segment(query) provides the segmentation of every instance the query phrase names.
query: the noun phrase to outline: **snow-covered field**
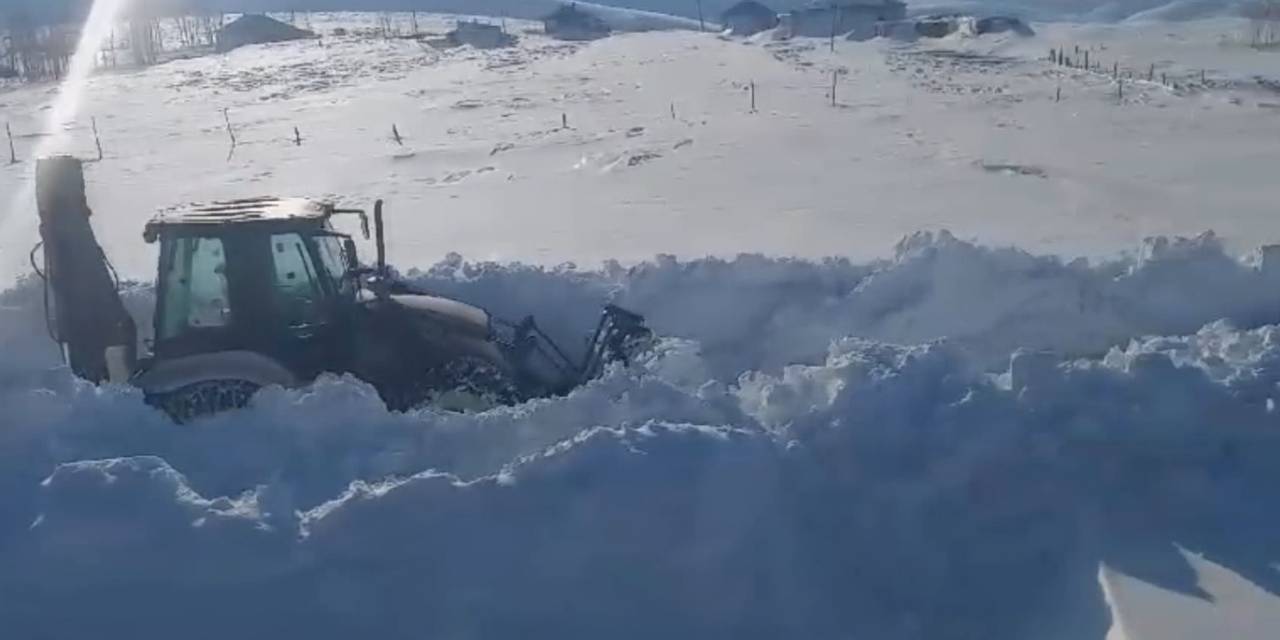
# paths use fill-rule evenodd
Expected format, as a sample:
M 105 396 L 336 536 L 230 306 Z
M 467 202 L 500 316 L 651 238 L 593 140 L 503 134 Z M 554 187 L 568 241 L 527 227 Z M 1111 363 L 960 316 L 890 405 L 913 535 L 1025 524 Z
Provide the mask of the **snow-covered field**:
M 1274 72 L 1276 55 L 1218 42 L 1242 32 L 1246 23 L 1226 20 L 1177 25 L 1040 27 L 1046 35 L 907 47 L 886 42 L 842 43 L 834 55 L 821 42 L 743 43 L 688 31 L 627 34 L 584 46 L 527 35 L 515 50 L 438 52 L 414 42 L 354 36 L 242 49 L 225 56 L 175 62 L 143 72 L 104 73 L 92 79 L 79 120 L 65 125 L 65 148 L 93 158 L 89 116 L 97 118 L 106 158 L 90 169 L 91 199 L 103 218 L 100 230 L 122 271 L 139 277 L 151 273 L 155 252 L 137 241 L 141 225 L 158 208 L 188 201 L 267 193 L 330 196 L 365 205 L 386 197 L 393 227 L 391 254 L 412 265 L 457 252 L 469 258 L 594 265 L 605 259 L 644 260 L 659 252 L 692 257 L 759 251 L 771 255 L 881 257 L 905 234 L 938 227 L 985 243 L 1074 256 L 1106 256 L 1133 249 L 1147 236 L 1217 231 L 1235 251 L 1278 240 L 1271 166 L 1280 129 L 1280 93 L 1258 86 L 1252 76 Z M 1105 76 L 1058 71 L 1043 60 L 1051 46 L 1094 46 L 1094 59 L 1147 73 L 1151 64 L 1184 87 L 1177 91 L 1143 83 L 1130 86 L 1122 106 Z M 56 95 L 48 87 L 2 92 L 3 117 L 14 124 L 19 157 L 27 159 L 48 131 L 45 110 Z M 35 232 L 30 201 L 6 212 L 0 248 L 0 273 L 24 269 Z M 23 193 L 33 164 L 0 167 L 0 193 Z M 224 107 L 241 142 L 229 162 Z M 828 95 L 832 69 L 844 70 L 833 108 Z M 960 58 L 930 52 L 938 46 L 973 52 Z M 756 82 L 758 113 L 750 113 L 749 84 Z M 392 141 L 392 125 L 405 137 L 403 147 Z M 1201 68 L 1212 89 L 1201 90 Z
M 49 130 L 44 121 L 55 91 L 37 86 L 0 92 L 23 162 L 0 170 L 0 260 L 8 286 L 0 295 L 0 626 L 15 637 L 268 638 L 718 637 L 1083 639 L 1268 638 L 1280 622 L 1280 327 L 1280 253 L 1256 249 L 1280 241 L 1274 178 L 1280 97 L 1267 83 L 1279 57 L 1238 45 L 1244 22 L 1220 19 L 1175 24 L 1037 25 L 1038 37 L 903 43 L 733 41 L 694 32 L 629 33 L 591 44 L 561 44 L 527 33 L 516 50 L 444 52 L 360 32 L 94 76 L 78 120 Z M 662 342 L 647 358 L 564 397 L 476 414 L 388 413 L 367 385 L 333 377 L 301 390 L 266 390 L 248 410 L 177 428 L 128 388 L 87 386 L 61 369 L 45 334 L 40 286 L 22 267 L 36 238 L 29 183 L 35 146 L 93 156 L 88 117 L 96 115 L 106 157 L 87 169 L 96 231 L 123 277 L 145 283 L 155 266 L 140 227 L 156 208 L 185 201 L 267 193 L 331 196 L 353 205 L 388 199 L 391 257 L 417 284 L 515 317 L 533 312 L 561 338 L 574 343 L 606 300 L 646 313 Z M 1048 48 L 1078 46 L 1144 74 L 1153 62 L 1178 88 L 1133 81 L 1119 104 L 1107 75 L 1052 67 Z M 148 284 L 129 284 L 126 300 L 144 322 L 154 298 Z M 312 16 L 315 29 L 375 25 L 373 16 Z M 240 141 L 229 161 L 224 107 Z

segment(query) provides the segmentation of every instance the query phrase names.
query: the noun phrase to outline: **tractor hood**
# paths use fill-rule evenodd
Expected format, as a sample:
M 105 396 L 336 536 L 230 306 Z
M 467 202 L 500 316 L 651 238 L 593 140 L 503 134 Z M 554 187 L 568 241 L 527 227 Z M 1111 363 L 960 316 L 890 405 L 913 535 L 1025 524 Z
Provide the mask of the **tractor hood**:
M 490 332 L 490 316 L 485 310 L 456 300 L 421 294 L 395 294 L 390 296 L 392 301 L 411 312 L 469 337 L 480 339 L 488 339 Z

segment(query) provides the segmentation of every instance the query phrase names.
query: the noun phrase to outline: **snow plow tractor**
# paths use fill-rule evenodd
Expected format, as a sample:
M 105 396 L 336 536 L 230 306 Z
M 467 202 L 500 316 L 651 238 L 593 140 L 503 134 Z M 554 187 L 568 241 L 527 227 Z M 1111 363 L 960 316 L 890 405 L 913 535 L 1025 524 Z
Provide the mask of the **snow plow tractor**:
M 145 225 L 144 240 L 160 245 L 153 336 L 149 354 L 138 357 L 136 325 L 121 301 L 114 272 L 93 234 L 80 160 L 64 156 L 42 159 L 37 166 L 37 198 L 44 266 L 38 270 L 52 296 L 50 329 L 76 375 L 94 382 L 128 382 L 142 389 L 148 401 L 180 421 L 242 407 L 262 388 L 303 386 L 323 373 L 351 374 L 371 384 L 393 411 L 428 405 L 450 410 L 472 410 L 562 394 L 599 375 L 608 363 L 629 360 L 651 337 L 641 316 L 615 306 L 606 306 L 582 359 L 572 359 L 529 318 L 507 323 L 472 305 L 420 291 L 395 278 L 386 264 L 382 202 L 376 202 L 372 215 L 377 256 L 372 266 L 359 262 L 353 237 L 336 231 L 331 220 L 345 215 L 359 220 L 363 237 L 369 238 L 369 216 L 363 211 L 311 200 L 268 197 L 221 202 L 166 211 Z

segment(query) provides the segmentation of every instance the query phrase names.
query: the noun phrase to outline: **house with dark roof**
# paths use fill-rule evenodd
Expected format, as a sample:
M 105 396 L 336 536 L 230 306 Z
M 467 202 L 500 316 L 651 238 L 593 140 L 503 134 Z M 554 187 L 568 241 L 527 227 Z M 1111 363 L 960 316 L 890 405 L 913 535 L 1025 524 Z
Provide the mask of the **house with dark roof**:
M 245 45 L 278 42 L 310 38 L 315 35 L 310 31 L 304 30 L 260 14 L 245 14 L 220 29 L 216 36 L 216 51 L 225 52 Z
M 819 37 L 841 36 L 857 39 L 874 37 L 878 30 L 877 24 L 903 20 L 906 16 L 906 4 L 898 0 L 836 0 L 832 2 L 817 2 L 785 14 L 781 21 L 781 31 L 788 36 Z
M 552 14 L 543 18 L 544 30 L 547 35 L 561 40 L 582 41 L 599 39 L 609 36 L 611 32 L 609 25 L 600 17 L 578 7 L 576 3 L 561 4 Z
M 491 49 L 512 46 L 516 41 L 514 37 L 504 31 L 501 26 L 483 23 L 477 20 L 462 20 L 456 23 L 455 29 L 446 35 L 449 44 L 453 46 L 469 45 L 478 49 Z
M 729 34 L 741 36 L 749 36 L 764 31 L 775 28 L 779 22 L 778 12 L 755 0 L 744 0 L 731 7 L 722 14 L 720 22 Z

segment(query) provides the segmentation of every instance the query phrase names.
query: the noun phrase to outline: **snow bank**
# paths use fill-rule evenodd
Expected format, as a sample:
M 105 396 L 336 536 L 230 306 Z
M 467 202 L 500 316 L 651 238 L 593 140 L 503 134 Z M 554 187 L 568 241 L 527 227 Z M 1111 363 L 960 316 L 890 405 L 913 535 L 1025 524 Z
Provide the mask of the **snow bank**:
M 421 287 L 465 298 L 510 318 L 533 312 L 549 327 L 572 328 L 558 336 L 567 342 L 588 330 L 601 303 L 612 301 L 644 313 L 660 334 L 696 341 L 716 376 L 729 381 L 745 370 L 772 369 L 795 362 L 819 363 L 831 341 L 848 335 L 906 344 L 945 338 L 987 367 L 1004 367 L 1009 354 L 1019 347 L 1056 350 L 1066 355 L 1101 355 L 1112 346 L 1144 334 L 1185 334 L 1222 317 L 1247 327 L 1276 320 L 1280 278 L 1274 258 L 1270 270 L 1229 257 L 1216 236 L 1148 240 L 1134 258 L 1096 265 L 1031 255 L 1018 249 L 981 247 L 943 233 L 919 233 L 900 242 L 891 260 L 860 265 L 836 258 L 822 262 L 743 255 L 730 260 L 707 259 L 684 262 L 665 257 L 626 270 L 614 264 L 598 272 L 467 263 L 457 257 L 411 277 Z
M 646 312 L 665 339 L 653 355 L 564 397 L 472 415 L 387 412 L 367 384 L 329 377 L 306 389 L 265 391 L 251 409 L 178 428 L 144 405 L 135 390 L 84 385 L 60 370 L 47 371 L 34 345 L 42 329 L 39 291 L 32 280 L 0 296 L 0 349 L 28 355 L 0 363 L 0 622 L 19 636 L 242 637 L 498 637 L 529 633 L 560 637 L 1045 638 L 1104 638 L 1113 617 L 1098 581 L 1098 564 L 1175 592 L 1201 597 L 1182 550 L 1196 553 L 1276 594 L 1280 589 L 1272 564 L 1279 558 L 1280 426 L 1280 311 L 1273 264 L 1229 258 L 1212 237 L 1151 242 L 1134 258 L 1090 266 L 926 234 L 904 240 L 893 259 L 869 265 L 744 257 L 684 262 L 664 258 L 628 269 L 613 264 L 595 271 L 468 263 L 456 257 L 411 276 L 417 283 L 516 315 L 533 310 L 567 336 L 584 329 L 601 301 L 612 299 Z

